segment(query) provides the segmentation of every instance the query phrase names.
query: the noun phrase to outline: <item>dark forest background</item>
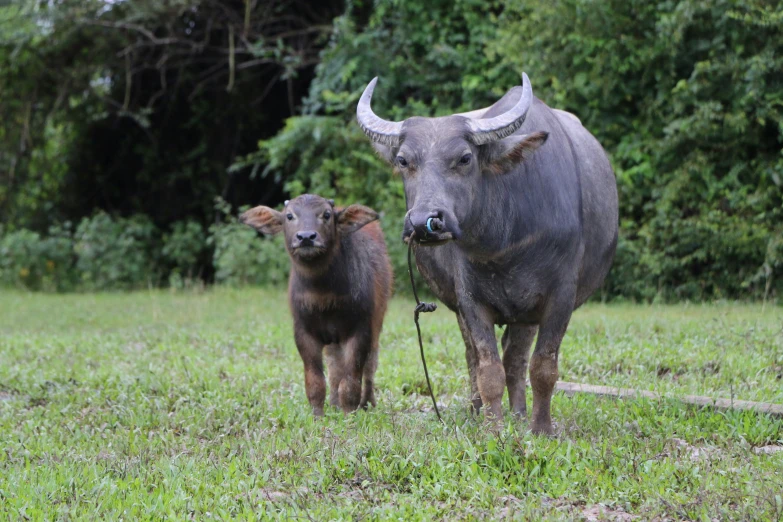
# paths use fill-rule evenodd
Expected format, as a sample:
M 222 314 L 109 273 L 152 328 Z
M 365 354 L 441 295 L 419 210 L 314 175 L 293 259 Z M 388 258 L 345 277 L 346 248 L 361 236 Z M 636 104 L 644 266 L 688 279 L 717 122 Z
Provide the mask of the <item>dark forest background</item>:
M 489 105 L 518 83 L 523 69 L 530 76 L 535 94 L 551 106 L 574 112 L 606 148 L 616 172 L 621 204 L 621 235 L 614 267 L 599 298 L 646 300 L 777 299 L 783 289 L 783 4 L 763 1 L 532 0 L 380 1 L 306 0 L 19 0 L 0 4 L 0 285 L 50 291 L 125 289 L 164 285 L 176 287 L 215 282 L 227 284 L 279 284 L 285 281 L 287 260 L 278 241 L 262 239 L 236 222 L 237 210 L 252 204 L 280 205 L 287 197 L 309 190 L 345 203 L 361 202 L 381 210 L 401 289 L 405 281 L 404 250 L 399 239 L 404 205 L 400 182 L 375 154 L 353 120 L 357 100 L 368 80 L 380 75 L 373 108 L 388 119 L 445 114 Z

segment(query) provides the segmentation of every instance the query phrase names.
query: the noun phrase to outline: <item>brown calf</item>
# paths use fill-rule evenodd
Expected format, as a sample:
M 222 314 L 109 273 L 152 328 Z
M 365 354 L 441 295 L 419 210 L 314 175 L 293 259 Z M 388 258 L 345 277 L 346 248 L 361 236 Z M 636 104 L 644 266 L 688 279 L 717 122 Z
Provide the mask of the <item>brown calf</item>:
M 326 390 L 323 368 L 323 352 L 325 352 L 329 379 L 331 405 L 341 407 L 345 413 L 375 403 L 373 384 L 378 358 L 378 341 L 392 288 L 392 271 L 381 229 L 377 222 L 378 214 L 370 208 L 360 205 L 352 205 L 343 209 L 334 207 L 334 202 L 315 195 L 305 194 L 285 203 L 283 213 L 260 205 L 240 215 L 241 221 L 265 234 L 284 232 L 286 248 L 291 259 L 289 286 L 289 304 L 293 316 L 295 341 L 304 364 L 306 394 L 316 416 L 322 416 Z

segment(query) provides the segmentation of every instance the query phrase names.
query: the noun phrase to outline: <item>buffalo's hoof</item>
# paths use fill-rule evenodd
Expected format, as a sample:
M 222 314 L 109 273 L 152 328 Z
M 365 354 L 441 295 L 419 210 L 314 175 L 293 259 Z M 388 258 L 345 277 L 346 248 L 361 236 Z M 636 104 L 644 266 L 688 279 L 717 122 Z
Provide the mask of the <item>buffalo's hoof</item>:
M 552 423 L 551 422 L 537 422 L 534 420 L 531 424 L 530 428 L 532 433 L 535 435 L 540 435 L 544 436 L 553 437 L 556 433 Z

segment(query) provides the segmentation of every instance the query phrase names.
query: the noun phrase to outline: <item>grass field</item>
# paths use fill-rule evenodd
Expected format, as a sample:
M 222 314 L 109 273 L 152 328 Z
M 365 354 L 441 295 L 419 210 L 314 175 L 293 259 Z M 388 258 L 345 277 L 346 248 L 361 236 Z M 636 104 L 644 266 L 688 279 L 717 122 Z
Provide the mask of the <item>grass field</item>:
M 676 401 L 618 400 L 557 394 L 552 404 L 558 437 L 534 437 L 508 417 L 503 434 L 494 437 L 468 412 L 468 380 L 462 344 L 454 316 L 444 309 L 421 317 L 430 369 L 448 427 L 437 424 L 423 382 L 409 299 L 396 298 L 385 323 L 377 382 L 378 408 L 347 416 L 330 408 L 322 421 L 311 419 L 284 294 L 276 291 L 222 289 L 203 293 L 148 292 L 105 295 L 0 294 L 0 520 L 94 519 L 98 520 L 223 519 L 453 519 L 783 520 L 783 450 L 783 420 L 747 412 L 719 412 L 684 407 Z M 561 380 L 668 392 L 783 403 L 783 308 L 755 305 L 606 306 L 594 304 L 577 311 L 561 350 Z

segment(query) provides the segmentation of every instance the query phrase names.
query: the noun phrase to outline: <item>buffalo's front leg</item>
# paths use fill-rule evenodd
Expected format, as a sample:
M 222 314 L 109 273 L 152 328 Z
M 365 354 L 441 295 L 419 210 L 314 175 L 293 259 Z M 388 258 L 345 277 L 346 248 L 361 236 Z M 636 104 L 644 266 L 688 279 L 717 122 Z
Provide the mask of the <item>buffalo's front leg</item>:
M 475 415 L 481 412 L 482 400 L 478 388 L 477 373 L 478 375 L 478 357 L 469 332 L 460 315 L 457 314 L 458 323 L 461 331 L 466 348 L 466 361 L 468 366 L 471 389 L 471 393 L 472 413 Z
M 559 348 L 569 323 L 574 303 L 572 295 L 565 295 L 558 299 L 554 299 L 549 303 L 540 323 L 539 333 L 534 352 L 530 361 L 530 377 L 533 394 L 533 409 L 530 427 L 533 433 L 550 435 L 554 433 L 551 418 L 551 399 L 558 376 L 558 364 Z
M 339 400 L 341 408 L 347 413 L 355 410 L 359 407 L 362 393 L 362 380 L 365 367 L 371 352 L 371 337 L 368 332 L 360 331 L 350 337 L 343 345 L 344 369 L 343 378 L 339 386 Z
M 459 314 L 470 339 L 475 348 L 477 363 L 476 381 L 481 401 L 485 409 L 486 418 L 493 421 L 498 427 L 502 424 L 502 410 L 501 401 L 505 386 L 505 372 L 498 353 L 493 321 L 486 311 L 471 302 L 470 304 L 464 307 L 460 307 Z
M 323 360 L 322 356 L 323 344 L 299 326 L 295 326 L 295 342 L 304 364 L 305 382 L 305 387 L 308 400 L 312 408 L 313 414 L 317 417 L 321 417 L 324 413 L 323 409 L 324 405 L 326 390 L 326 383 L 323 368 Z

